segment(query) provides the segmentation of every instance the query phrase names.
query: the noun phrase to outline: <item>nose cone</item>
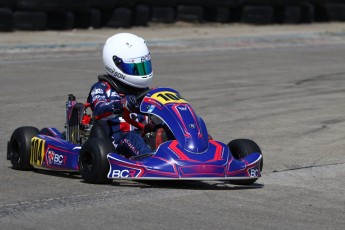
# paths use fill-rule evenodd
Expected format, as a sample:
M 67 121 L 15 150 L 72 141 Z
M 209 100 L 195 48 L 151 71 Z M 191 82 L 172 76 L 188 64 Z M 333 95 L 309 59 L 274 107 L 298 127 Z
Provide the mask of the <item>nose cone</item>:
M 184 132 L 185 144 L 184 149 L 185 149 L 190 152 L 196 153 L 200 153 L 206 151 L 208 147 L 208 133 L 205 125 L 202 119 L 196 115 L 191 107 L 187 105 L 183 105 L 184 109 L 180 108 L 179 111 L 184 122 L 183 129 L 184 127 Z

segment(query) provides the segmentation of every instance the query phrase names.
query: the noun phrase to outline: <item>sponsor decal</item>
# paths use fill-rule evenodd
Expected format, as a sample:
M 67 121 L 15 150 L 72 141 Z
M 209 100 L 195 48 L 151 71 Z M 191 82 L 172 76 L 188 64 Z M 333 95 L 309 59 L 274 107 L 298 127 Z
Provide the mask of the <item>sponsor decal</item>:
M 249 176 L 252 177 L 258 177 L 259 175 L 259 170 L 254 168 L 252 168 L 248 170 Z
M 116 70 L 109 68 L 111 67 L 105 66 L 105 69 L 111 73 L 113 74 L 115 71 Z
M 106 100 L 106 97 L 102 95 L 96 95 L 92 97 L 92 103 L 96 102 L 94 101 Z
M 153 105 L 150 105 L 148 108 L 147 112 L 149 113 L 153 113 L 152 112 L 155 108 L 157 106 Z
M 91 93 L 92 97 L 93 97 L 98 94 L 103 94 L 104 92 L 102 89 L 98 88 L 94 89 Z
M 125 79 L 125 76 L 120 73 L 116 72 L 114 72 L 113 75 L 118 78 L 121 79 Z
M 127 145 L 127 146 L 135 155 L 139 155 L 140 154 L 139 150 L 137 150 L 135 146 L 126 138 L 125 137 L 122 141 L 121 139 L 121 144 L 123 144 Z
M 149 60 L 151 60 L 150 55 L 149 53 L 148 55 L 146 55 L 142 57 L 141 58 L 141 62 L 151 61 Z
M 111 97 L 118 97 L 119 95 L 116 91 L 112 91 L 111 93 Z
M 112 178 L 122 178 L 135 177 L 136 171 L 137 170 L 113 170 L 111 176 L 112 174 Z
M 107 66 L 105 66 L 105 69 L 112 75 L 117 78 L 121 79 L 125 79 L 125 76 L 122 74 L 115 71 L 115 69 L 113 69 Z
M 65 165 L 67 160 L 67 157 L 66 156 L 55 153 L 53 150 L 49 150 L 47 153 L 47 160 L 49 165 L 59 165 L 57 166 Z

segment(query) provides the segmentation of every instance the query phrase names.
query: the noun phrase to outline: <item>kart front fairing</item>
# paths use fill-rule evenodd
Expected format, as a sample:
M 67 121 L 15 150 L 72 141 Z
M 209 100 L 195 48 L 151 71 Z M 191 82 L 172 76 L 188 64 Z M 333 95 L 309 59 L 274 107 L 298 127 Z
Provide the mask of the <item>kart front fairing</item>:
M 175 140 L 168 141 L 160 145 L 153 156 L 136 159 L 129 159 L 115 153 L 108 154 L 108 158 L 110 165 L 110 170 L 108 174 L 108 178 L 117 179 L 164 179 L 197 180 L 222 180 L 251 179 L 260 177 L 260 161 L 262 156 L 258 153 L 254 153 L 240 160 L 236 160 L 232 155 L 227 145 L 210 139 L 204 121 L 196 114 L 188 102 L 182 98 L 178 92 L 169 88 L 157 88 L 148 92 L 143 99 L 140 105 L 140 112 L 153 115 L 160 118 L 169 128 L 173 133 Z
M 208 149 L 208 140 L 209 136 L 205 125 L 202 119 L 196 115 L 191 106 L 181 97 L 177 91 L 167 88 L 159 88 L 148 93 L 141 104 L 140 109 L 142 113 L 152 114 L 160 118 L 167 125 L 174 135 L 180 146 L 186 151 L 197 154 L 204 152 Z

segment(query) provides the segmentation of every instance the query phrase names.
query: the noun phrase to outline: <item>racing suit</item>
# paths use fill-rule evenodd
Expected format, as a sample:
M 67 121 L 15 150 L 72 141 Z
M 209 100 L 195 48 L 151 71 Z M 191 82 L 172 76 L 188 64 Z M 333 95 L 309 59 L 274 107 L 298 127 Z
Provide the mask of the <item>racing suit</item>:
M 99 81 L 92 86 L 87 100 L 90 105 L 96 120 L 102 121 L 103 126 L 107 126 L 106 129 L 107 134 L 112 137 L 115 148 L 118 153 L 128 157 L 151 153 L 152 151 L 144 141 L 137 129 L 126 122 L 122 119 L 123 107 L 122 99 L 125 97 L 110 86 L 109 82 Z M 132 120 L 135 115 L 138 122 L 146 122 L 146 116 L 133 114 L 131 116 Z

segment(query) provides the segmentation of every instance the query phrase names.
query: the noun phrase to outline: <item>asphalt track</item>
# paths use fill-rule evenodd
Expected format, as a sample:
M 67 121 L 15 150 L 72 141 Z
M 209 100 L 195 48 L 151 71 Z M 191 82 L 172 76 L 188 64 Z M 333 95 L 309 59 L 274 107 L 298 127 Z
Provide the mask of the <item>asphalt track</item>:
M 95 185 L 83 183 L 79 175 L 60 174 L 40 171 L 26 172 L 13 170 L 6 158 L 6 144 L 13 130 L 18 126 L 29 125 L 41 128 L 48 126 L 63 129 L 65 112 L 64 105 L 68 93 L 74 93 L 80 101 L 84 101 L 88 93 L 89 87 L 96 79 L 97 74 L 102 73 L 102 66 L 98 51 L 56 52 L 15 54 L 0 61 L 1 142 L 0 161 L 0 229 L 199 229 L 343 229 L 345 225 L 345 77 L 345 47 L 343 38 L 325 37 L 321 40 L 308 37 L 293 36 L 267 39 L 257 38 L 237 40 L 219 40 L 215 43 L 205 43 L 199 40 L 185 40 L 161 43 L 151 41 L 155 79 L 152 86 L 167 86 L 177 89 L 192 105 L 198 114 L 205 119 L 209 132 L 215 139 L 226 142 L 236 138 L 252 138 L 261 146 L 264 156 L 264 176 L 253 186 L 236 186 L 217 182 L 161 183 L 149 184 L 127 181 L 115 181 L 110 185 Z

